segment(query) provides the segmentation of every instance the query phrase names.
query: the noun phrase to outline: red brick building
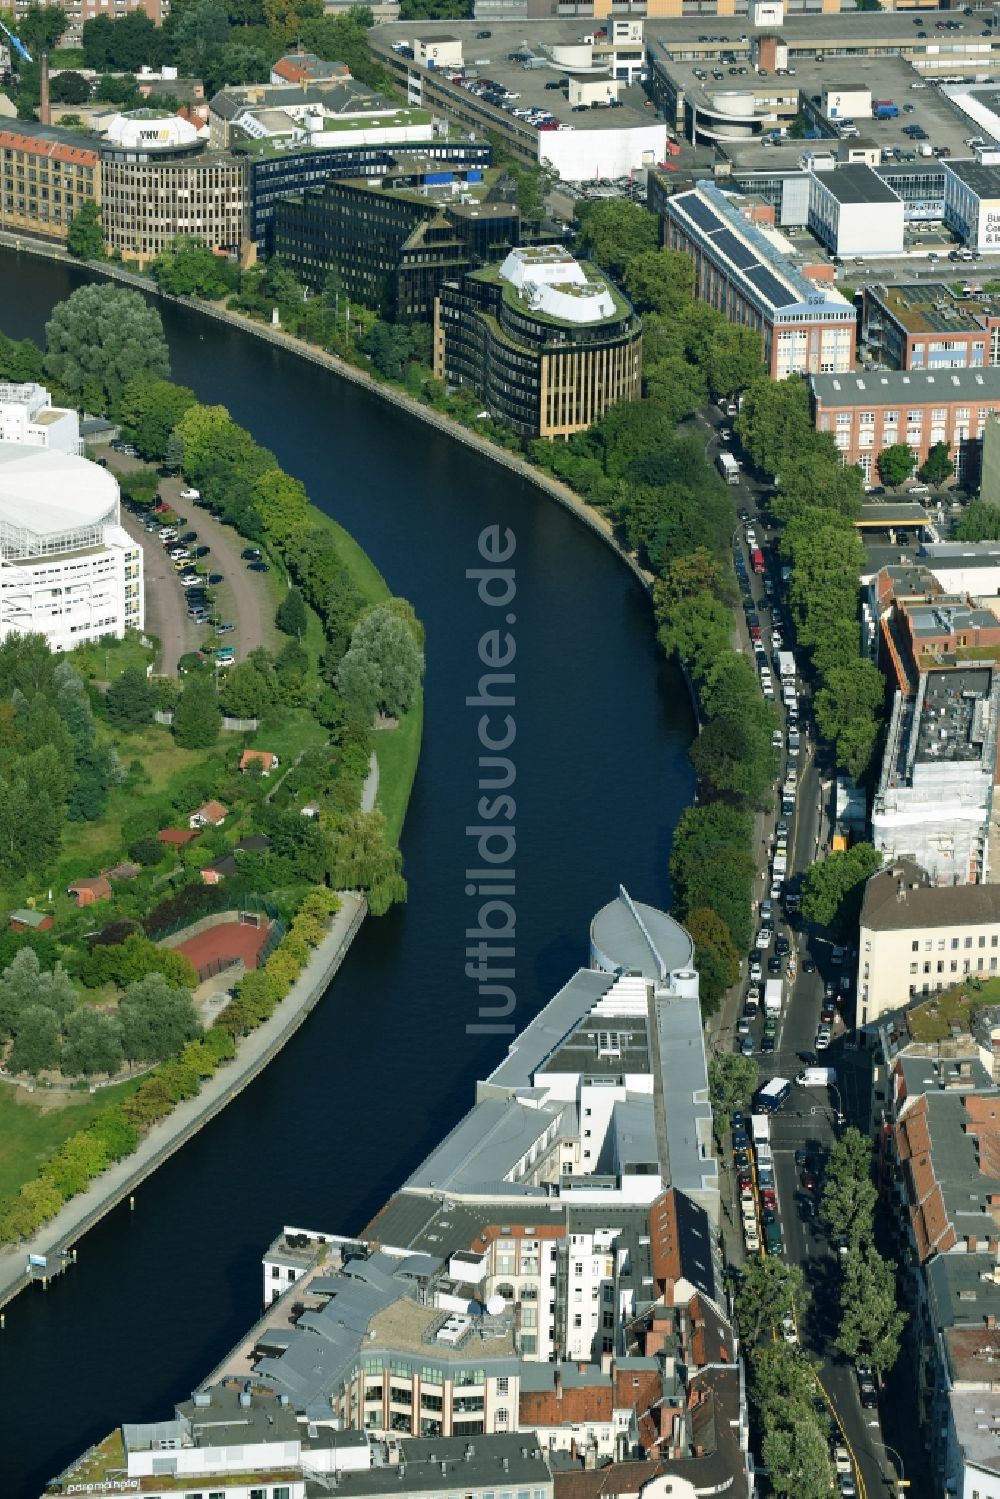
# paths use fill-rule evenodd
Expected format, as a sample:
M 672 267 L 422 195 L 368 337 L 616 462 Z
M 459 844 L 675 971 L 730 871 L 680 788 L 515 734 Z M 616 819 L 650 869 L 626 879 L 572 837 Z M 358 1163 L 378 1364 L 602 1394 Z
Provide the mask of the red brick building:
M 868 480 L 877 474 L 877 458 L 884 449 L 897 444 L 907 444 L 914 453 L 916 467 L 924 463 L 933 445 L 946 443 L 959 478 L 977 478 L 981 466 L 982 436 L 988 415 L 1000 412 L 1000 367 L 981 370 L 897 371 L 813 375 L 811 382 L 816 430 L 830 432 L 845 464 L 858 464 Z

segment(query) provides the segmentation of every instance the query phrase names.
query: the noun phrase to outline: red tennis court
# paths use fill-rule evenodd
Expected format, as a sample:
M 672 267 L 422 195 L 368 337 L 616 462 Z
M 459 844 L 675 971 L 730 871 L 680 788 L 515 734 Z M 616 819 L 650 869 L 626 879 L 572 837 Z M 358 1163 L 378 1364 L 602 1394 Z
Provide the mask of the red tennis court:
M 226 922 L 202 932 L 181 944 L 175 950 L 187 956 L 194 966 L 201 980 L 211 976 L 232 961 L 242 961 L 247 970 L 256 969 L 261 950 L 267 939 L 270 924 L 261 916 L 259 925 L 254 922 Z

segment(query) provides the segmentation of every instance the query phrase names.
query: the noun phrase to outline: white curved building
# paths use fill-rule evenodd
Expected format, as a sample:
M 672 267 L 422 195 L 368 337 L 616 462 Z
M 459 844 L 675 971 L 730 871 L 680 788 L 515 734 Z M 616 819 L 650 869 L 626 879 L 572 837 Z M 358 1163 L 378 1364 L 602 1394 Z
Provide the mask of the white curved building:
M 178 115 L 162 115 L 152 110 L 137 110 L 129 113 L 119 113 L 111 118 L 105 131 L 105 138 L 108 144 L 130 151 L 174 151 L 197 147 L 201 143 L 197 127 Z
M 65 650 L 109 635 L 120 638 L 127 629 L 144 626 L 142 551 L 121 526 L 118 484 L 102 467 L 80 457 L 18 443 L 0 442 L 0 641 L 13 632 L 44 634 L 53 650 Z

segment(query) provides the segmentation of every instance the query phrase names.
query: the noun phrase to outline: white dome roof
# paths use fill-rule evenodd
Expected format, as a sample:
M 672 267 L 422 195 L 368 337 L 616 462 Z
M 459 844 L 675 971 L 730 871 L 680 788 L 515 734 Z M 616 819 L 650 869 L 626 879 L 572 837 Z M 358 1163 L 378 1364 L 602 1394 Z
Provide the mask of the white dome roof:
M 108 142 L 126 149 L 148 149 L 154 151 L 191 145 L 199 140 L 198 129 L 188 121 L 176 115 L 158 116 L 153 111 L 140 111 L 133 114 L 117 114 L 111 119 L 105 134 Z
M 30 555 L 36 550 L 28 538 L 65 538 L 67 550 L 73 546 L 75 533 L 117 522 L 119 497 L 117 481 L 100 466 L 80 457 L 18 443 L 0 442 L 0 554 Z M 86 539 L 81 538 L 75 544 L 87 545 Z

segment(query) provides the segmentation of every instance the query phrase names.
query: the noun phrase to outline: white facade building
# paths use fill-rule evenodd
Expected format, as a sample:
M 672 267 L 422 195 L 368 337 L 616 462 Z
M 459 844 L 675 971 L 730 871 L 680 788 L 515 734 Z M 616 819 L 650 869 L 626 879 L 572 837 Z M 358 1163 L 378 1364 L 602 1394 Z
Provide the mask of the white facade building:
M 834 255 L 869 256 L 902 254 L 904 247 L 904 203 L 888 184 L 868 166 L 856 164 L 843 166 L 832 172 L 812 173 L 810 178 L 808 220 L 809 228 Z
M 53 407 L 50 391 L 35 383 L 0 383 L 0 442 L 23 444 L 78 456 L 81 452 L 79 417 L 77 410 Z
M 127 630 L 143 628 L 144 608 L 141 548 L 121 526 L 118 485 L 103 468 L 75 455 L 0 440 L 0 641 L 13 632 L 45 634 L 52 650 L 61 651 L 107 636 L 122 637 Z
M 995 251 L 1000 244 L 1000 168 L 975 161 L 944 161 L 944 221 L 958 236 L 968 248 Z

